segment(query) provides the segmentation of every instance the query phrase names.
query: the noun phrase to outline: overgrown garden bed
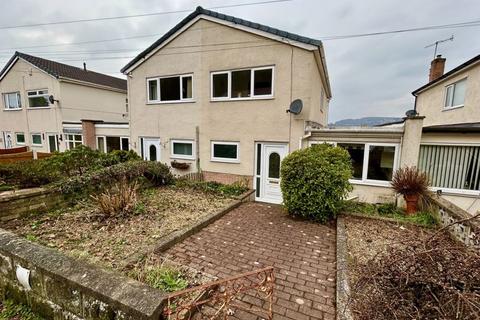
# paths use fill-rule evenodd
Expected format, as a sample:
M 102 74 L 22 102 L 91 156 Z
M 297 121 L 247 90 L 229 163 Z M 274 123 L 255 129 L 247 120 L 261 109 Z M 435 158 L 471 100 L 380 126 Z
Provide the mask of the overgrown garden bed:
M 226 208 L 248 189 L 243 183 L 225 185 L 213 182 L 193 181 L 173 177 L 166 165 L 156 162 L 141 161 L 134 153 L 119 152 L 106 155 L 83 147 L 46 159 L 20 164 L 0 166 L 0 176 L 7 185 L 13 185 L 17 188 L 42 186 L 69 197 L 73 203 L 71 207 L 26 216 L 6 222 L 2 227 L 41 245 L 57 249 L 72 257 L 84 260 L 104 268 L 116 270 L 164 291 L 173 291 L 201 283 L 209 277 L 156 258 L 151 254 L 157 245 L 179 230 L 184 230 Z
M 480 315 L 480 254 L 467 249 L 464 245 L 451 239 L 446 231 L 438 228 L 427 228 L 410 224 L 398 223 L 345 215 L 344 220 L 348 255 L 347 260 L 348 280 L 350 288 L 347 304 L 355 319 L 478 319 Z

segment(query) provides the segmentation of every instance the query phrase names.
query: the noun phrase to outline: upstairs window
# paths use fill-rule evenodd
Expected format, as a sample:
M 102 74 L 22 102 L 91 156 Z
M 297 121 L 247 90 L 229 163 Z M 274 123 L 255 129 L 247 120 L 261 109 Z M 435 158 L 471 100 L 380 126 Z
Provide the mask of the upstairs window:
M 211 72 L 211 100 L 237 100 L 244 99 L 267 98 L 273 97 L 273 67 L 263 67 L 259 68 L 256 68 L 216 72 Z
M 31 108 L 48 107 L 49 105 L 49 97 L 48 90 L 44 89 L 42 90 L 37 90 L 29 91 L 27 92 L 29 107 Z
M 147 79 L 148 103 L 175 102 L 179 102 L 192 100 L 193 96 L 193 75 L 180 75 L 178 76 L 173 76 Z
M 464 79 L 457 82 L 446 87 L 445 101 L 444 108 L 451 108 L 462 107 L 464 104 L 466 89 L 466 80 L 468 79 Z
M 21 101 L 20 93 L 18 92 L 14 92 L 12 93 L 6 93 L 3 95 L 5 107 L 5 109 L 10 110 L 20 109 L 22 108 Z

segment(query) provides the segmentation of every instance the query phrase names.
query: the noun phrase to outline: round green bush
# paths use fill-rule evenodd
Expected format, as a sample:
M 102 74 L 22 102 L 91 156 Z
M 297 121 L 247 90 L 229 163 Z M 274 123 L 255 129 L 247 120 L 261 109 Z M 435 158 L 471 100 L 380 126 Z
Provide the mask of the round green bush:
M 335 147 L 327 144 L 320 144 L 304 149 L 298 150 L 286 156 L 281 165 L 281 188 L 283 195 L 283 203 L 290 214 L 300 216 L 324 223 L 335 217 L 341 207 L 341 202 L 352 189 L 349 180 L 352 175 L 352 166 L 350 157 L 347 151 L 339 147 Z

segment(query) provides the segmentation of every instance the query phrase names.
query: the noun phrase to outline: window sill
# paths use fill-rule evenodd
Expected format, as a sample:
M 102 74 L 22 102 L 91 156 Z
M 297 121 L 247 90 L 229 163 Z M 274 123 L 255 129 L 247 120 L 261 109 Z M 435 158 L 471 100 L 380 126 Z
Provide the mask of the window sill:
M 189 160 L 194 161 L 195 159 L 195 157 L 189 156 L 172 155 L 171 155 L 170 158 L 170 159 L 179 160 Z
M 24 109 L 21 108 L 13 108 L 11 109 L 5 108 L 2 110 L 7 111 L 20 111 Z
M 43 147 L 43 144 L 32 144 L 32 147 Z
M 148 105 L 157 105 L 172 104 L 176 104 L 193 103 L 197 101 L 195 100 L 182 100 L 178 101 L 150 101 L 145 104 Z
M 462 196 L 477 197 L 480 195 L 480 191 L 478 190 L 455 189 L 446 188 L 434 187 L 429 187 L 430 190 L 434 192 L 441 190 L 443 195 L 453 195 Z
M 246 101 L 265 100 L 273 100 L 274 98 L 274 96 L 258 96 L 260 97 L 255 97 L 237 98 L 215 98 L 211 97 L 210 100 L 210 102 L 220 102 L 239 101 Z
M 43 109 L 51 109 L 53 108 L 49 106 L 47 107 L 29 107 L 26 109 L 30 110 Z
M 442 111 L 448 111 L 461 108 L 465 106 L 463 105 L 457 105 L 459 106 L 444 107 Z
M 226 163 L 235 163 L 239 164 L 240 162 L 240 160 L 234 159 L 225 159 L 211 158 L 210 162 Z
M 353 185 L 360 185 L 371 186 L 382 187 L 386 187 L 390 188 L 391 187 L 391 183 L 387 181 L 369 180 L 356 180 L 350 179 L 349 182 Z

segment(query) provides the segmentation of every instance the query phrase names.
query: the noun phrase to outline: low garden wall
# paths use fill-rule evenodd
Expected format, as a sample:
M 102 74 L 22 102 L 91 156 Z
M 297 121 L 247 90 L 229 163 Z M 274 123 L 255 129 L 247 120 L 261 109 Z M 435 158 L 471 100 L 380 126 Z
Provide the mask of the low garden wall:
M 442 225 L 445 226 L 452 224 L 449 228 L 450 233 L 458 240 L 465 244 L 468 247 L 480 250 L 480 225 L 479 218 L 473 220 L 471 214 L 445 199 L 437 194 L 432 193 L 427 196 L 429 202 L 437 208 L 438 208 L 438 217 Z
M 21 217 L 28 214 L 48 211 L 57 208 L 66 207 L 69 203 L 69 198 L 63 194 L 44 188 L 33 188 L 31 189 L 26 189 L 7 191 L 0 194 L 0 221 L 5 221 Z
M 0 299 L 11 299 L 26 304 L 36 313 L 48 319 L 160 319 L 163 308 L 164 295 L 161 291 L 151 288 L 141 283 L 114 273 L 109 272 L 66 256 L 57 251 L 32 243 L 0 228 Z

